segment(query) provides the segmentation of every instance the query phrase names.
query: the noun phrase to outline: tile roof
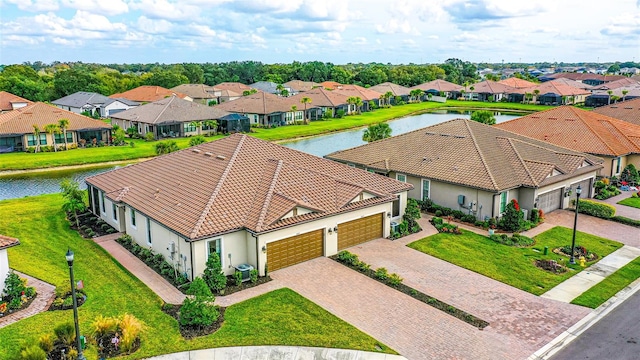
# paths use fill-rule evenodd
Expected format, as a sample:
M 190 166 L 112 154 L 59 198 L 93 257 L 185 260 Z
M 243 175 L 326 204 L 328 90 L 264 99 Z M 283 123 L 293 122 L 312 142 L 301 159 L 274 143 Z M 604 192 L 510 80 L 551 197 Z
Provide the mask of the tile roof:
M 237 99 L 225 102 L 214 107 L 230 112 L 238 113 L 265 114 L 269 114 L 279 112 L 286 112 L 290 111 L 291 107 L 286 99 L 273 94 L 272 94 L 259 91 L 256 93 L 244 96 Z
M 399 85 L 394 83 L 389 82 L 386 82 L 373 86 L 367 89 L 383 94 L 390 92 L 395 96 L 408 96 L 411 90 L 407 87 Z
M 369 168 L 385 171 L 393 171 L 412 175 L 417 177 L 431 179 L 489 191 L 498 192 L 522 186 L 535 188 L 574 176 L 601 168 L 602 159 L 586 154 L 580 153 L 470 120 L 456 119 L 350 149 L 337 152 L 324 156 L 337 161 L 364 165 Z M 548 177 L 553 169 L 558 169 L 562 175 Z M 585 159 L 592 163 L 588 167 L 579 167 Z
M 374 90 L 357 85 L 342 85 L 342 86 L 332 91 L 336 93 L 344 95 L 348 97 L 360 97 L 363 101 L 376 100 L 383 94 Z
M 310 81 L 292 80 L 290 81 L 286 82 L 282 85 L 289 87 L 295 91 L 297 92 L 301 92 L 308 91 L 316 87 L 322 86 L 318 83 Z
M 537 85 L 537 84 L 526 80 L 515 77 L 511 77 L 506 79 L 504 79 L 497 82 L 515 88 L 524 88 L 531 87 Z
M 108 198 L 120 200 L 186 238 L 195 240 L 245 228 L 253 232 L 266 232 L 287 226 L 392 201 L 396 198 L 395 194 L 411 189 L 411 185 L 265 141 L 241 134 L 234 134 L 218 140 L 87 178 L 87 182 L 105 191 Z M 315 209 L 313 213 L 281 219 L 296 206 Z M 378 196 L 373 198 L 353 203 L 354 193 L 364 191 Z
M 248 86 L 259 91 L 261 91 L 273 94 L 279 94 L 280 92 L 278 89 L 278 84 L 274 82 L 266 81 L 259 81 Z M 289 91 L 291 91 L 292 90 L 285 85 L 283 85 L 283 88 Z
M 531 87 L 515 89 L 512 93 L 517 93 L 521 94 L 530 93 L 534 93 L 535 90 L 539 90 L 539 94 L 542 95 L 551 93 L 564 96 L 589 95 L 591 92 L 587 90 L 571 86 L 560 82 L 552 81 L 548 81 Z
M 109 97 L 103 95 L 98 93 L 92 92 L 79 91 L 74 93 L 53 101 L 51 103 L 55 105 L 65 106 L 78 108 L 82 108 L 86 105 L 97 106 L 104 104 L 109 100 Z
M 33 104 L 33 102 L 8 92 L 4 91 L 0 91 L 0 111 L 10 111 L 14 109 L 11 103 L 20 103 Z
M 593 89 L 593 86 L 577 81 L 571 79 L 563 78 L 558 78 L 547 82 L 552 82 L 558 84 L 562 84 L 581 89 L 589 90 Z
M 19 245 L 20 243 L 18 239 L 10 237 L 0 234 L 0 249 L 5 249 L 14 246 Z
M 605 90 L 616 89 L 624 87 L 634 87 L 640 85 L 640 80 L 632 78 L 625 77 L 625 78 L 614 81 L 609 82 L 594 86 L 593 89 L 596 90 Z
M 347 104 L 347 99 L 351 96 L 358 96 L 354 94 L 352 95 L 347 95 L 337 90 L 327 90 L 322 87 L 320 87 L 289 97 L 288 100 L 291 104 L 297 104 L 299 109 L 303 108 L 305 104 L 300 104 L 300 100 L 305 97 L 311 99 L 311 103 L 306 105 L 308 109 L 309 106 L 326 107 L 335 107 Z
M 182 84 L 175 87 L 171 88 L 171 90 L 177 93 L 181 93 L 185 94 L 193 99 L 215 99 L 216 97 L 214 93 L 215 92 L 215 88 L 211 86 L 203 84 Z
M 105 107 L 112 103 L 117 101 L 129 106 L 137 106 L 141 103 L 124 98 L 108 98 L 108 100 L 102 105 L 105 106 Z
M 209 106 L 186 100 L 173 96 L 150 103 L 146 104 L 111 115 L 112 119 L 119 119 L 151 124 L 155 124 L 198 121 L 220 119 L 230 113 L 217 107 Z
M 218 90 L 230 90 L 241 95 L 242 95 L 244 91 L 253 89 L 249 86 L 238 82 L 224 82 L 213 86 L 214 88 Z
M 411 89 L 420 89 L 424 91 L 433 90 L 448 92 L 459 91 L 464 88 L 463 86 L 456 84 L 441 79 L 437 79 L 432 81 L 417 85 L 410 88 Z
M 621 120 L 640 126 L 640 98 L 630 100 L 596 108 L 593 112 Z
M 546 75 L 545 77 L 558 79 L 559 78 L 565 78 L 578 81 L 593 80 L 597 80 L 606 82 L 618 80 L 625 78 L 625 76 L 619 75 L 605 75 L 590 73 L 573 73 L 561 72 L 556 74 Z
M 640 154 L 640 126 L 597 113 L 576 108 L 572 106 L 561 106 L 556 108 L 531 114 L 526 116 L 501 123 L 494 126 L 502 129 L 514 132 L 573 150 L 601 156 L 610 156 L 615 157 L 632 153 Z
M 339 83 L 334 81 L 325 81 L 319 84 L 323 88 L 331 90 L 342 87 L 342 84 Z
M 186 94 L 180 93 L 158 86 L 149 86 L 145 85 L 126 91 L 122 93 L 115 94 L 108 96 L 111 98 L 124 98 L 135 101 L 140 102 L 151 102 L 163 99 L 170 96 L 175 95 L 181 98 L 185 98 L 188 96 Z
M 47 124 L 57 124 L 60 119 L 69 119 L 69 126 L 67 130 L 75 131 L 80 130 L 103 129 L 111 129 L 111 126 L 102 121 L 93 119 L 85 116 L 61 109 L 51 105 L 39 102 L 6 113 L 0 114 L 0 134 L 6 135 L 19 134 L 30 134 L 34 132 L 33 125 L 37 125 L 42 130 Z
M 625 98 L 623 97 L 629 98 L 633 98 L 640 97 L 640 84 L 637 84 L 633 86 L 626 86 L 614 88 L 610 90 L 593 90 L 591 93 L 592 96 L 597 95 L 605 97 L 609 97 L 608 91 L 612 91 L 611 96 L 616 96 L 620 99 Z M 625 91 L 625 94 L 622 92 Z
M 504 84 L 488 80 L 469 85 L 466 89 L 466 92 L 473 93 L 482 93 L 497 94 L 514 93 L 515 88 Z M 472 87 L 475 89 L 471 90 L 471 88 Z

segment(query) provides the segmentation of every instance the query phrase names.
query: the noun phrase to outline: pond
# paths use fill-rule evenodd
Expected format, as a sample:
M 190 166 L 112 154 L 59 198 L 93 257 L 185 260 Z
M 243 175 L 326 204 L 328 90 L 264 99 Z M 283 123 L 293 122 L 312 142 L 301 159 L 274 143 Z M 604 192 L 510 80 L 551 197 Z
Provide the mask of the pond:
M 85 178 L 117 168 L 117 166 L 98 167 L 70 170 L 33 173 L 0 177 L 0 200 L 60 192 L 60 181 L 66 178 L 79 182 L 81 189 L 86 189 Z M 296 141 L 283 142 L 282 145 L 318 156 L 323 156 L 335 151 L 342 150 L 364 144 L 362 140 L 363 128 L 346 131 L 313 137 Z M 470 112 L 459 112 L 441 111 L 406 117 L 388 122 L 392 130 L 392 135 L 397 135 L 456 118 L 470 118 Z M 521 116 L 514 114 L 495 113 L 496 121 L 501 122 Z

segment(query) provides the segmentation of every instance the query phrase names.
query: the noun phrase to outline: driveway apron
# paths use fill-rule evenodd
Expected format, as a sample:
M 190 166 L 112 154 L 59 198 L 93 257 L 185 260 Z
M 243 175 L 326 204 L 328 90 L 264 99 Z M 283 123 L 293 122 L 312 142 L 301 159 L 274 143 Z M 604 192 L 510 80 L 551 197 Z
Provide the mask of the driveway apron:
M 577 230 L 620 242 L 627 245 L 640 248 L 640 229 L 632 226 L 626 225 L 612 221 L 598 218 L 583 214 L 578 214 Z M 575 211 L 565 210 L 556 210 L 545 215 L 545 223 L 566 227 L 572 229 L 575 215 Z

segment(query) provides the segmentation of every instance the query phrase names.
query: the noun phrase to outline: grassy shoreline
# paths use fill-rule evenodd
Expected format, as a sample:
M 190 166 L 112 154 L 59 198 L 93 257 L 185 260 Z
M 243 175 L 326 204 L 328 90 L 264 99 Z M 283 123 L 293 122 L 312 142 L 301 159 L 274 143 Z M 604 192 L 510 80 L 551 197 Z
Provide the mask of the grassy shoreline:
M 552 107 L 539 105 L 508 103 L 487 103 L 450 100 L 445 103 L 428 102 L 414 103 L 377 110 L 343 118 L 323 121 L 314 121 L 307 125 L 288 126 L 271 129 L 256 129 L 249 135 L 268 141 L 276 141 L 293 140 L 363 127 L 373 124 L 425 113 L 436 110 L 476 110 L 480 109 L 509 112 L 520 112 L 524 113 L 545 110 Z M 14 153 L 0 154 L 0 175 L 5 175 L 19 173 L 25 170 L 42 169 L 51 169 L 59 167 L 97 165 L 117 161 L 132 161 L 156 156 L 154 146 L 155 142 L 146 142 L 142 140 L 129 140 L 135 146 L 108 147 L 81 149 L 60 152 L 31 154 L 22 152 Z M 188 147 L 189 138 L 175 138 L 180 149 Z M 223 137 L 219 135 L 212 137 L 206 137 L 207 142 Z

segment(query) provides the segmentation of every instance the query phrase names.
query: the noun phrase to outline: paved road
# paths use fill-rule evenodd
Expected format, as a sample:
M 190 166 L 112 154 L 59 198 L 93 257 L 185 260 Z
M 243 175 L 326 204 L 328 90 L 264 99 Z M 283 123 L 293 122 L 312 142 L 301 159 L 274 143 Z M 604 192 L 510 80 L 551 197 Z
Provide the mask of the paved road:
M 552 357 L 551 360 L 609 359 L 622 360 L 634 360 L 640 358 L 640 291 L 636 293 L 605 317 Z

